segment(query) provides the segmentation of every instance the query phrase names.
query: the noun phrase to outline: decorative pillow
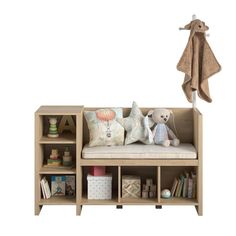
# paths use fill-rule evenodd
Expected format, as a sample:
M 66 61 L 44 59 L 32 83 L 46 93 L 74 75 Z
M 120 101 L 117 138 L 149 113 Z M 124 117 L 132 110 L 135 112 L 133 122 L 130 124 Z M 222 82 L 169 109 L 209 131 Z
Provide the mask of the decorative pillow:
M 95 111 L 86 111 L 84 112 L 85 118 L 86 119 L 89 131 L 90 140 L 89 145 L 90 147 L 97 146 L 108 146 L 123 145 L 124 139 L 124 129 L 116 120 L 116 118 L 121 118 L 123 117 L 123 113 L 122 108 L 108 108 L 104 109 L 100 109 Z
M 123 126 L 127 133 L 126 134 L 125 145 L 133 143 L 139 141 L 143 142 L 145 144 L 152 144 L 153 142 L 153 138 L 152 133 L 150 127 L 151 127 L 155 124 L 154 123 L 148 116 L 144 117 L 136 102 L 133 102 L 131 111 L 129 115 L 129 117 L 123 118 L 117 118 L 117 121 Z

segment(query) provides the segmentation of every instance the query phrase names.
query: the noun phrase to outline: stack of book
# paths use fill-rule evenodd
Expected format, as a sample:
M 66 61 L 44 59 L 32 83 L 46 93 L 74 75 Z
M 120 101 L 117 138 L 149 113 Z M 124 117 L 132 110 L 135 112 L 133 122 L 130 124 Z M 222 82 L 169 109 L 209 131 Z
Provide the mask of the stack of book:
M 48 182 L 45 177 L 43 178 L 42 178 L 40 182 L 43 195 L 44 200 L 45 199 L 49 199 L 51 197 L 51 193 Z
M 192 198 L 196 198 L 196 173 L 194 172 L 189 172 L 191 173 L 185 172 L 182 174 L 177 178 L 174 179 L 171 190 L 171 196 L 174 197 Z
M 40 180 L 43 197 L 45 199 L 49 199 L 50 197 L 59 196 L 75 197 L 75 176 L 73 175 L 68 175 L 56 176 L 52 175 L 51 178 L 51 191 L 49 185 L 49 184 L 46 178 L 44 177 Z

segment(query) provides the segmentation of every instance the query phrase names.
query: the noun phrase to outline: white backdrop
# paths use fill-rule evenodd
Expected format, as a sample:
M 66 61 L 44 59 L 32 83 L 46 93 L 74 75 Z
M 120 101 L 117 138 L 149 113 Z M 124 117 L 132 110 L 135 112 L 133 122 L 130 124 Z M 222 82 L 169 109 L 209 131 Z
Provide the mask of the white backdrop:
M 133 1 L 129 0 L 71 1 L 31 0 L 13 1 L 0 1 L 0 48 L 1 156 L 1 186 L 0 195 L 1 235 L 11 235 L 19 233 L 34 233 L 34 235 L 96 234 L 107 235 L 149 235 L 154 234 L 181 235 L 185 234 L 198 235 L 203 232 L 224 234 L 236 231 L 232 214 L 235 210 L 235 155 L 232 150 L 235 145 L 235 116 L 234 108 L 235 94 L 234 90 L 236 39 L 233 1 L 208 1 L 204 0 L 194 1 L 185 0 L 171 1 Z M 84 206 L 81 217 L 75 217 L 75 207 L 44 207 L 39 217 L 34 217 L 34 111 L 41 105 L 64 105 L 107 106 L 130 106 L 134 99 L 139 106 L 184 107 L 192 106 L 187 101 L 181 88 L 184 75 L 176 70 L 176 65 L 185 47 L 189 32 L 179 31 L 178 27 L 183 26 L 189 22 L 193 12 L 210 27 L 208 41 L 223 68 L 221 72 L 209 79 L 213 103 L 209 104 L 198 100 L 198 107 L 204 115 L 204 217 L 198 217 L 193 207 L 165 207 L 161 210 L 155 210 L 154 207 L 128 206 L 121 210 L 116 210 L 114 206 Z

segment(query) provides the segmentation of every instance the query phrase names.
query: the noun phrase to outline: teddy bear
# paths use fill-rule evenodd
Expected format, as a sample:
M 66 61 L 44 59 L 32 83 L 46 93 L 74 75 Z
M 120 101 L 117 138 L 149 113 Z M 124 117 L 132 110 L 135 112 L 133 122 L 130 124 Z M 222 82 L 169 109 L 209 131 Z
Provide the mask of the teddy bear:
M 177 146 L 180 144 L 180 140 L 178 139 L 174 133 L 166 124 L 167 123 L 169 119 L 171 114 L 173 114 L 171 110 L 165 109 L 153 109 L 155 110 L 151 110 L 148 112 L 148 116 L 151 116 L 152 119 L 155 123 L 156 124 L 152 132 L 153 136 L 153 140 L 155 144 L 158 144 L 167 147 L 171 145 L 176 146 Z

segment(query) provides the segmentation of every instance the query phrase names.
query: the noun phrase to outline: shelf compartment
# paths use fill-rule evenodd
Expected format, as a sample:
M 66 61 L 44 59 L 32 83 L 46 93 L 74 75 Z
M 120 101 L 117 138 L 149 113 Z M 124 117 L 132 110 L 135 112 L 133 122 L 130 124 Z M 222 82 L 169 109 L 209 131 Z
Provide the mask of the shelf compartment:
M 65 188 L 65 195 L 57 196 L 52 196 L 48 199 L 44 199 L 43 196 L 43 194 L 41 184 L 39 184 L 40 190 L 39 206 L 40 205 L 71 205 L 72 203 L 75 204 L 76 200 L 76 174 L 74 173 L 53 173 L 49 172 L 51 173 L 45 173 L 39 174 L 39 179 L 41 182 L 41 179 L 45 177 L 48 182 L 51 193 L 52 193 L 52 188 L 51 177 L 54 176 L 75 176 L 75 195 L 73 196 L 67 195 L 66 190 L 66 185 Z
M 173 198 L 165 199 L 161 198 L 160 203 L 162 205 L 198 205 L 198 203 L 196 199 L 187 198 L 179 197 L 181 198 L 174 197 Z
M 102 200 L 94 199 L 87 199 L 87 191 L 88 193 L 87 186 L 87 176 L 90 172 L 90 170 L 91 166 L 83 166 L 82 169 L 82 191 L 83 201 L 89 204 L 90 203 L 99 202 L 109 202 L 107 203 L 114 202 L 112 203 L 113 205 L 115 200 L 118 204 L 118 167 L 110 166 L 106 166 L 106 173 L 108 174 L 112 174 L 112 199 L 105 200 L 101 199 Z
M 56 118 L 57 120 L 57 128 L 59 128 L 59 125 L 63 117 L 63 115 L 43 115 L 43 136 L 46 136 L 48 134 L 49 128 L 49 118 L 52 117 Z M 69 116 L 71 116 L 73 120 L 73 122 L 76 128 L 76 116 L 74 115 L 70 115 L 72 114 L 68 115 Z M 63 133 L 68 133 L 70 134 L 71 132 L 66 130 L 62 133 L 65 134 Z
M 76 145 L 72 144 L 42 144 L 43 155 L 42 162 L 40 170 L 41 171 L 48 173 L 50 173 L 50 171 L 51 169 L 53 173 L 57 173 L 55 172 L 61 173 L 65 172 L 66 173 L 70 173 L 75 171 L 76 163 Z M 61 161 L 66 147 L 68 147 L 70 152 L 70 154 L 72 157 L 72 167 L 65 167 L 62 165 L 58 167 L 54 166 L 47 166 L 47 161 L 50 157 L 52 148 L 53 149 L 57 149 L 60 156 Z M 74 170 L 72 169 L 73 167 L 74 169 Z M 49 171 L 46 170 L 48 169 Z
M 175 178 L 179 178 L 181 174 L 184 175 L 184 172 L 191 173 L 191 172 L 195 172 L 196 174 L 196 169 L 198 168 L 191 166 L 177 166 L 179 167 L 173 166 L 167 166 L 169 167 L 164 166 L 166 167 L 161 167 L 161 178 L 160 183 L 161 181 L 160 191 L 164 189 L 168 189 L 171 191 L 173 183 Z M 181 197 L 177 197 L 175 196 L 168 199 L 160 198 L 160 202 L 164 204 L 177 205 L 186 205 L 195 205 L 197 204 L 197 200 L 194 198 L 183 198 L 182 195 L 182 190 L 181 193 Z M 195 193 L 197 197 L 197 186 L 195 186 Z M 197 180 L 197 175 L 196 177 L 196 182 Z M 197 185 L 197 182 L 194 183 Z
M 156 196 L 153 198 L 142 198 L 143 183 L 144 184 L 146 184 L 146 179 L 152 179 L 154 185 L 156 185 L 156 188 L 158 187 L 157 184 L 157 167 L 155 166 L 122 166 L 121 169 L 121 180 L 120 193 L 121 195 L 119 199 L 119 202 L 127 202 L 127 204 L 143 204 L 153 204 L 157 203 L 157 201 L 157 188 L 155 193 L 156 193 Z M 141 178 L 141 189 L 140 198 L 122 198 L 122 176 L 123 176 L 126 175 L 137 176 Z
M 39 204 L 40 205 L 75 205 L 76 203 L 76 199 L 75 197 L 71 198 L 67 197 L 52 197 L 48 199 L 40 199 Z

